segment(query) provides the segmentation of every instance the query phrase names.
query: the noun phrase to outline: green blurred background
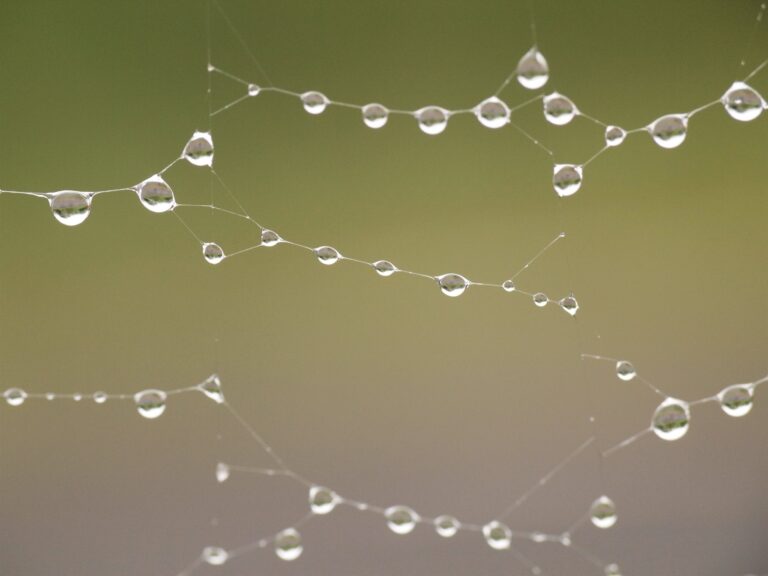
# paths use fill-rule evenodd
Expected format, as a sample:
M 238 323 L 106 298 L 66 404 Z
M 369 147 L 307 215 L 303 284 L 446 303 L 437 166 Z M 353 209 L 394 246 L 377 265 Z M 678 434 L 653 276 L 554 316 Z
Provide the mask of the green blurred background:
M 629 358 L 642 374 L 672 395 L 692 400 L 765 375 L 768 328 L 765 168 L 768 158 L 766 117 L 742 125 L 716 106 L 693 119 L 685 145 L 669 152 L 639 134 L 589 165 L 579 194 L 559 200 L 550 187 L 552 159 L 511 128 L 492 132 L 468 116 L 454 117 L 443 135 L 428 138 L 410 118 L 395 117 L 379 132 L 364 127 L 357 112 L 335 107 L 313 118 L 294 99 L 264 93 L 214 118 L 217 170 L 253 217 L 290 239 L 433 274 L 457 272 L 486 281 L 503 281 L 561 230 L 569 236 L 519 278 L 520 287 L 560 297 L 573 290 L 583 308 L 574 320 L 552 306 L 539 310 L 524 296 L 477 288 L 451 300 L 428 282 L 403 276 L 384 279 L 353 265 L 321 266 L 309 254 L 286 247 L 258 250 L 212 268 L 172 214 L 152 215 L 129 193 L 98 196 L 90 219 L 74 230 L 56 223 L 40 199 L 2 195 L 0 205 L 0 388 L 19 386 L 31 392 L 124 392 L 191 385 L 218 371 L 230 401 L 297 471 L 348 496 L 382 504 L 408 504 L 427 516 L 449 513 L 477 524 L 492 519 L 591 434 L 603 450 L 646 426 L 658 399 L 640 384 L 618 382 L 609 364 L 581 362 L 580 352 Z M 209 544 L 235 547 L 290 525 L 307 509 L 303 488 L 277 479 L 238 475 L 219 487 L 213 473 L 216 461 L 265 466 L 269 461 L 226 412 L 199 395 L 174 397 L 162 419 L 147 422 L 125 403 L 29 402 L 16 410 L 0 405 L 0 572 L 5 575 L 175 574 Z M 0 60 L 0 188 L 25 190 L 98 189 L 137 183 L 169 163 L 193 131 L 207 127 L 205 2 L 28 1 L 3 6 Z M 695 407 L 689 435 L 670 445 L 650 436 L 599 464 L 596 449 L 583 454 L 509 519 L 512 529 L 561 532 L 604 491 L 617 502 L 620 523 L 607 533 L 584 527 L 575 543 L 630 574 L 735 575 L 768 572 L 767 415 L 762 388 L 750 416 L 731 420 L 713 404 Z M 472 106 L 492 93 L 532 43 L 526 2 L 221 1 L 276 86 L 302 91 L 317 88 L 332 98 L 402 108 Z M 543 0 L 533 3 L 541 48 L 553 73 L 546 88 L 567 94 L 588 114 L 629 128 L 712 101 L 768 54 L 768 29 L 754 26 L 760 2 L 740 0 L 614 2 Z M 446 542 L 422 525 L 408 538 L 389 533 L 382 518 L 342 509 L 303 528 L 305 554 L 295 563 L 283 563 L 268 551 L 245 556 L 217 570 L 223 574 L 524 574 L 526 566 L 466 533 Z M 555 151 L 558 162 L 583 162 L 602 145 L 602 130 L 582 118 L 563 128 L 546 125 L 537 104 L 515 115 L 518 123 Z M 181 212 L 201 235 L 231 251 L 257 242 L 254 229 L 229 216 Z M 211 21 L 214 64 L 264 85 L 265 81 L 216 12 Z M 600 570 L 557 545 L 521 543 L 518 549 L 551 574 L 597 574 Z M 207 202 L 212 187 L 207 171 L 184 164 L 167 173 L 180 202 Z M 239 87 L 219 77 L 214 84 L 214 107 L 239 94 Z M 502 97 L 512 105 L 531 95 L 513 82 Z M 768 95 L 768 72 L 751 83 Z M 225 193 L 213 186 L 218 204 L 231 207 Z

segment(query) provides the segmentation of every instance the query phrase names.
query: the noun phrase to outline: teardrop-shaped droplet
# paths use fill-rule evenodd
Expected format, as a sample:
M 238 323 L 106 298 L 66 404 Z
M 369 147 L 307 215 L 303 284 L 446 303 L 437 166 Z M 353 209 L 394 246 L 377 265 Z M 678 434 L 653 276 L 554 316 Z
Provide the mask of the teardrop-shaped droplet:
M 300 557 L 303 551 L 302 539 L 300 534 L 295 528 L 288 528 L 277 534 L 275 538 L 275 554 L 281 559 L 287 561 L 292 561 Z
M 272 247 L 283 241 L 282 238 L 275 232 L 271 230 L 267 229 L 262 229 L 261 234 L 261 245 L 268 247 Z
M 216 479 L 218 483 L 222 483 L 228 480 L 231 471 L 229 466 L 223 462 L 219 462 L 216 467 L 215 474 Z
M 224 564 L 228 559 L 228 552 L 224 549 L 220 547 L 209 546 L 203 549 L 202 558 L 207 564 L 214 566 L 219 566 Z
M 172 189 L 162 177 L 161 175 L 155 175 L 139 184 L 136 190 L 139 198 L 143 206 L 152 212 L 159 213 L 165 212 L 175 207 L 175 199 Z
M 107 401 L 108 397 L 107 393 L 100 391 L 96 391 L 92 396 L 93 401 L 97 404 L 103 404 Z
M 314 253 L 320 263 L 330 266 L 338 262 L 341 257 L 340 253 L 335 249 L 329 246 L 322 246 L 314 249 Z
M 536 306 L 541 308 L 547 306 L 549 299 L 546 294 L 540 292 L 533 295 L 533 301 Z
M 437 277 L 436 279 L 442 292 L 446 295 L 452 297 L 457 297 L 463 294 L 466 290 L 470 283 L 467 279 L 459 274 L 449 273 Z
M 224 259 L 225 255 L 223 250 L 218 244 L 214 243 L 204 243 L 202 246 L 202 250 L 204 258 L 208 263 L 215 265 L 219 263 Z
M 313 115 L 318 115 L 325 111 L 329 103 L 330 103 L 327 97 L 323 94 L 316 91 L 309 91 L 300 96 L 304 109 L 309 113 Z
M 138 411 L 140 415 L 148 419 L 153 419 L 158 417 L 163 414 L 166 408 L 166 403 L 167 395 L 163 390 L 149 389 L 136 393 L 134 399 Z
M 495 550 L 504 550 L 510 548 L 511 544 L 512 532 L 506 525 L 497 521 L 493 521 L 483 526 L 482 531 L 484 537 L 488 545 Z
M 670 149 L 680 146 L 685 140 L 687 133 L 687 127 L 688 119 L 686 115 L 676 114 L 661 117 L 652 123 L 648 129 L 655 143 L 663 148 Z
M 616 365 L 616 373 L 617 377 L 623 381 L 630 381 L 634 379 L 637 375 L 636 370 L 633 365 L 629 361 L 619 360 Z
M 380 104 L 374 103 L 365 105 L 362 109 L 362 115 L 364 123 L 369 127 L 375 129 L 381 128 L 387 123 L 389 112 L 387 108 Z
M 248 89 L 247 89 L 249 97 L 254 97 L 258 95 L 261 91 L 261 87 L 258 85 L 252 83 L 248 85 Z
M 91 210 L 92 193 L 90 194 L 74 191 L 60 191 L 48 195 L 49 203 L 51 209 L 54 216 L 59 222 L 68 226 L 75 226 L 80 224 L 87 219 Z
M 416 111 L 414 114 L 418 122 L 419 128 L 425 133 L 431 135 L 436 135 L 442 133 L 447 126 L 449 116 L 450 112 L 440 107 L 434 106 L 428 106 Z
M 309 495 L 309 499 L 310 507 L 313 513 L 321 515 L 327 514 L 333 511 L 340 500 L 337 494 L 330 489 L 318 486 L 314 486 L 310 488 Z
M 614 563 L 607 565 L 604 570 L 605 574 L 605 576 L 622 576 L 621 573 L 620 569 L 618 565 Z
M 654 413 L 652 421 L 652 428 L 656 435 L 663 440 L 674 441 L 683 437 L 688 432 L 690 421 L 690 411 L 688 403 L 684 401 L 672 398 L 668 398 L 658 406 Z
M 590 519 L 595 526 L 602 529 L 608 529 L 615 525 L 617 519 L 616 508 L 614 502 L 606 496 L 602 496 L 595 500 L 590 509 Z
M 606 127 L 605 134 L 605 140 L 606 146 L 613 147 L 619 146 L 623 143 L 626 138 L 627 134 L 623 128 L 616 126 L 611 125 Z
M 560 307 L 571 316 L 575 316 L 579 309 L 579 305 L 576 299 L 573 295 L 569 295 L 559 301 Z
M 726 110 L 731 117 L 737 120 L 745 122 L 756 119 L 768 105 L 759 93 L 743 82 L 735 82 L 723 96 L 721 100 Z
M 563 197 L 567 197 L 576 193 L 581 188 L 583 177 L 583 167 L 578 165 L 564 164 L 557 164 L 554 166 L 553 181 L 553 187 L 558 196 Z
M 544 114 L 547 121 L 555 125 L 565 125 L 572 121 L 578 111 L 573 102 L 567 97 L 556 92 L 543 97 Z
M 505 280 L 502 284 L 502 286 L 503 290 L 509 293 L 517 291 L 516 290 L 516 286 L 513 280 L 509 279 L 510 280 Z
M 734 417 L 740 417 L 749 413 L 753 406 L 753 398 L 754 388 L 750 385 L 737 384 L 726 387 L 717 396 L 719 402 L 722 410 L 728 415 Z
M 443 515 L 436 518 L 434 522 L 435 529 L 438 535 L 445 538 L 453 537 L 458 531 L 460 527 L 460 523 L 455 517 L 447 515 Z
M 484 126 L 494 129 L 500 128 L 504 126 L 509 122 L 510 114 L 510 110 L 506 104 L 495 96 L 491 96 L 475 107 L 474 112 L 479 122 Z
M 416 512 L 410 508 L 405 506 L 393 506 L 386 509 L 384 513 L 388 526 L 394 533 L 403 535 L 412 532 L 420 518 Z
M 10 388 L 5 391 L 3 395 L 6 401 L 9 405 L 14 407 L 19 406 L 23 404 L 27 398 L 27 393 L 23 390 L 19 388 Z
M 195 131 L 185 147 L 183 154 L 187 161 L 196 166 L 212 166 L 214 157 L 214 147 L 212 137 L 210 133 L 206 132 Z
M 224 403 L 225 399 L 222 391 L 220 378 L 215 374 L 213 374 L 204 381 L 197 385 L 197 389 L 207 396 L 209 398 L 220 404 Z
M 385 260 L 381 260 L 373 263 L 373 267 L 378 274 L 383 277 L 388 277 L 395 273 L 398 269 L 390 262 Z
M 525 88 L 531 90 L 539 89 L 547 83 L 549 76 L 549 70 L 547 61 L 541 52 L 534 46 L 527 52 L 523 56 L 518 63 L 516 71 L 518 82 Z

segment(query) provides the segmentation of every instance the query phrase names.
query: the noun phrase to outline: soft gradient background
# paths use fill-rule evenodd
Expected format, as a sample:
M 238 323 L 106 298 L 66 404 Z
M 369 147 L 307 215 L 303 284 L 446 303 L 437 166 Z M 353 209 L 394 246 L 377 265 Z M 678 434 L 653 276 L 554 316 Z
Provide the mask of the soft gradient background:
M 684 146 L 667 152 L 641 134 L 589 165 L 581 192 L 559 200 L 550 187 L 552 160 L 511 128 L 492 132 L 467 116 L 454 118 L 440 137 L 422 135 L 411 118 L 396 117 L 381 131 L 366 129 L 355 111 L 333 108 L 317 118 L 307 115 L 296 100 L 265 93 L 215 118 L 216 167 L 254 218 L 299 242 L 333 245 L 346 254 L 431 273 L 459 272 L 480 280 L 503 281 L 561 230 L 569 236 L 518 280 L 522 287 L 560 297 L 573 289 L 583 309 L 574 320 L 554 307 L 538 309 L 525 297 L 476 287 L 459 299 L 447 299 L 429 282 L 402 276 L 383 279 L 356 265 L 320 266 L 309 254 L 287 247 L 259 250 L 212 268 L 172 214 L 152 215 L 129 193 L 97 197 L 91 217 L 75 230 L 56 223 L 42 199 L 0 196 L 0 388 L 19 386 L 31 392 L 124 392 L 191 385 L 218 371 L 230 401 L 297 471 L 348 496 L 384 505 L 406 503 L 428 516 L 449 512 L 468 522 L 489 521 L 590 435 L 603 450 L 646 426 L 658 399 L 640 384 L 618 382 L 609 364 L 579 361 L 581 351 L 629 358 L 645 376 L 673 395 L 692 400 L 767 373 L 768 316 L 766 250 L 768 122 L 736 123 L 718 106 L 695 118 Z M 0 573 L 6 576 L 174 575 L 209 544 L 234 547 L 290 526 L 307 508 L 303 488 L 278 479 L 238 475 L 219 487 L 213 473 L 217 460 L 256 466 L 269 462 L 226 412 L 200 395 L 174 397 L 162 419 L 145 421 L 126 403 L 29 402 L 17 410 L 0 405 Z M 194 129 L 206 127 L 205 8 L 203 1 L 27 1 L 5 3 L 0 21 L 0 187 L 25 190 L 98 189 L 137 183 L 172 160 Z M 602 491 L 615 498 L 621 519 L 608 533 L 586 527 L 574 537 L 579 545 L 632 574 L 726 576 L 768 572 L 767 389 L 760 389 L 750 416 L 731 419 L 712 404 L 695 408 L 689 435 L 675 444 L 648 437 L 600 464 L 595 450 L 586 451 L 510 519 L 512 529 L 559 532 L 581 515 Z M 297 90 L 319 89 L 332 98 L 402 107 L 473 105 L 492 93 L 532 43 L 525 2 L 221 1 L 276 85 Z M 589 114 L 631 128 L 712 101 L 768 54 L 768 30 L 763 22 L 750 44 L 759 2 L 746 0 L 586 2 L 535 1 L 539 43 L 553 70 L 547 89 L 564 92 Z M 303 528 L 305 554 L 293 564 L 262 551 L 202 573 L 300 575 L 525 574 L 526 567 L 466 532 L 447 542 L 422 525 L 409 538 L 391 534 L 380 517 L 342 509 Z M 582 162 L 601 146 L 602 130 L 583 119 L 561 128 L 545 124 L 537 104 L 515 118 L 566 162 Z M 255 243 L 254 230 L 231 218 L 183 212 L 200 234 L 230 251 Z M 266 82 L 218 16 L 213 16 L 213 60 L 218 66 L 258 82 Z M 596 568 L 558 546 L 521 543 L 518 548 L 550 574 L 598 574 Z M 180 202 L 206 202 L 211 192 L 208 172 L 185 164 L 167 174 Z M 214 106 L 239 93 L 237 85 L 216 79 Z M 503 96 L 512 105 L 531 96 L 514 83 Z M 768 73 L 752 83 L 768 95 Z M 228 207 L 226 196 L 214 186 L 216 201 Z

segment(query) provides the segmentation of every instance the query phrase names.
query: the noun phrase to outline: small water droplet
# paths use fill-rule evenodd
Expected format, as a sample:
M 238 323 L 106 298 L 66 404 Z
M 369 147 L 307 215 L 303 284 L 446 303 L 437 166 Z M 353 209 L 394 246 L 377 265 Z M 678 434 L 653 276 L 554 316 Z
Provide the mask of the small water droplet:
M 81 401 L 83 397 L 82 394 L 78 393 L 76 393 L 72 395 L 72 397 L 73 401 L 77 402 Z
M 626 138 L 627 134 L 623 128 L 616 126 L 611 125 L 606 127 L 605 134 L 605 138 L 606 146 L 613 147 L 619 146 L 623 143 Z
M 534 304 L 538 307 L 544 307 L 548 304 L 549 300 L 546 294 L 541 292 L 534 294 L 533 299 Z
M 340 253 L 335 249 L 329 246 L 321 246 L 313 250 L 320 263 L 329 266 L 334 264 L 338 262 L 341 257 Z
M 447 126 L 449 116 L 450 112 L 440 107 L 434 106 L 427 106 L 415 112 L 414 114 L 418 122 L 419 128 L 425 133 L 431 135 L 436 135 L 442 133 Z
M 547 121 L 557 126 L 565 125 L 572 121 L 578 111 L 574 103 L 567 97 L 556 92 L 544 97 L 543 100 L 544 114 Z
M 565 532 L 567 533 L 564 533 L 560 536 L 559 541 L 563 546 L 568 547 L 572 545 L 571 533 Z
M 175 207 L 175 200 L 173 192 L 171 188 L 160 175 L 154 175 L 137 186 L 136 191 L 143 206 L 152 212 L 159 213 L 165 212 Z
M 108 396 L 105 392 L 101 391 L 96 391 L 92 396 L 93 401 L 97 404 L 102 404 L 106 402 L 108 398 Z
M 420 518 L 416 512 L 410 508 L 405 506 L 393 506 L 386 509 L 384 513 L 389 529 L 397 534 L 404 535 L 413 531 Z
M 495 550 L 504 550 L 510 548 L 511 544 L 512 532 L 507 526 L 497 521 L 493 521 L 483 526 L 482 531 L 484 537 L 488 545 Z
M 283 241 L 282 238 L 275 232 L 271 230 L 267 229 L 262 229 L 261 234 L 261 245 L 268 247 L 272 247 Z
M 438 535 L 445 538 L 453 537 L 458 531 L 460 527 L 459 521 L 454 517 L 447 515 L 443 515 L 436 518 L 434 522 L 435 529 Z
M 219 566 L 224 564 L 228 558 L 228 554 L 226 550 L 220 547 L 209 546 L 203 549 L 202 556 L 203 560 L 208 564 L 214 566 Z
M 215 374 L 213 374 L 204 381 L 197 385 L 197 389 L 207 396 L 209 398 L 220 404 L 224 403 L 225 399 L 222 391 L 220 378 Z
M 727 415 L 735 417 L 740 417 L 749 413 L 753 406 L 753 387 L 749 385 L 745 385 L 736 384 L 727 387 L 720 392 L 717 397 L 722 409 Z
M 183 154 L 187 161 L 196 166 L 212 166 L 214 157 L 214 147 L 212 137 L 210 133 L 206 132 L 195 131 L 185 147 Z
M 167 395 L 163 390 L 149 389 L 137 393 L 134 397 L 134 401 L 137 407 L 139 414 L 144 417 L 150 419 L 156 418 L 163 414 L 166 408 L 166 403 Z
M 573 295 L 569 295 L 559 301 L 559 304 L 563 310 L 572 316 L 575 316 L 579 309 L 579 305 L 576 299 Z
M 506 125 L 509 121 L 510 115 L 510 111 L 507 105 L 495 96 L 491 96 L 475 107 L 474 112 L 479 122 L 484 126 L 494 129 L 500 128 Z
M 9 388 L 4 393 L 4 397 L 6 401 L 9 405 L 14 407 L 22 405 L 25 401 L 28 395 L 25 391 L 19 388 Z
M 683 437 L 687 432 L 689 428 L 690 418 L 690 411 L 688 403 L 684 401 L 672 398 L 666 398 L 657 408 L 654 413 L 652 421 L 652 426 L 653 430 L 659 438 L 669 441 L 674 441 Z
M 215 265 L 219 263 L 224 259 L 225 255 L 223 250 L 218 244 L 214 243 L 204 243 L 202 246 L 202 252 L 205 260 L 209 263 Z
M 553 179 L 553 187 L 558 196 L 563 197 L 567 197 L 576 193 L 580 188 L 582 184 L 583 174 L 583 167 L 578 165 L 564 164 L 557 164 L 554 166 Z
M 369 127 L 375 129 L 381 128 L 387 123 L 389 112 L 387 108 L 380 104 L 374 103 L 365 105 L 362 109 L 362 115 L 364 123 Z
M 309 91 L 300 96 L 304 109 L 309 113 L 313 115 L 318 115 L 325 111 L 329 103 L 328 98 L 322 93 L 315 91 Z
M 275 538 L 275 554 L 281 559 L 287 561 L 292 561 L 300 557 L 303 551 L 302 541 L 300 533 L 295 528 L 288 528 L 277 534 Z
M 216 467 L 215 474 L 216 479 L 218 483 L 222 483 L 228 480 L 230 476 L 230 467 L 226 464 L 222 462 L 219 462 Z
M 531 540 L 536 543 L 543 543 L 547 541 L 548 539 L 547 535 L 540 532 L 535 532 L 530 535 Z
M 688 120 L 687 116 L 678 114 L 672 114 L 660 118 L 653 122 L 648 129 L 655 143 L 663 148 L 670 149 L 680 146 L 685 140 L 687 133 L 687 126 Z
M 248 85 L 248 94 L 250 97 L 254 97 L 258 95 L 261 91 L 261 87 L 258 85 L 252 83 Z
M 457 297 L 463 294 L 466 290 L 470 283 L 466 278 L 458 274 L 450 273 L 435 277 L 441 290 L 446 295 L 452 297 Z
M 619 567 L 617 564 L 613 563 L 606 566 L 604 572 L 605 570 L 605 576 L 621 576 L 621 572 Z
M 50 207 L 54 216 L 59 222 L 68 226 L 75 226 L 80 224 L 87 219 L 90 214 L 91 208 L 92 195 L 75 191 L 61 191 L 53 193 L 48 196 Z
M 509 293 L 517 291 L 516 290 L 516 286 L 513 280 L 510 279 L 503 282 L 502 285 L 503 290 Z
M 616 373 L 618 378 L 624 381 L 630 381 L 634 379 L 637 375 L 636 370 L 633 365 L 627 361 L 621 360 L 616 363 Z
M 310 507 L 313 513 L 321 515 L 327 514 L 333 511 L 340 500 L 337 494 L 331 490 L 320 486 L 314 486 L 310 488 L 309 495 L 309 499 Z
M 53 400 L 57 397 L 56 396 L 54 393 L 46 393 L 45 396 L 46 400 L 52 401 Z
M 549 70 L 547 62 L 542 53 L 534 46 L 527 52 L 523 56 L 518 63 L 516 70 L 518 82 L 525 88 L 531 90 L 539 89 L 547 83 L 549 76 Z
M 608 529 L 615 525 L 617 518 L 615 503 L 608 496 L 601 496 L 593 502 L 590 511 L 590 519 L 595 526 L 602 529 Z
M 740 121 L 745 122 L 756 119 L 768 105 L 763 99 L 759 93 L 743 82 L 735 82 L 723 96 L 721 100 L 728 114 L 733 118 Z
M 387 277 L 393 275 L 398 269 L 390 262 L 385 260 L 381 260 L 373 263 L 373 267 L 378 274 L 383 277 Z

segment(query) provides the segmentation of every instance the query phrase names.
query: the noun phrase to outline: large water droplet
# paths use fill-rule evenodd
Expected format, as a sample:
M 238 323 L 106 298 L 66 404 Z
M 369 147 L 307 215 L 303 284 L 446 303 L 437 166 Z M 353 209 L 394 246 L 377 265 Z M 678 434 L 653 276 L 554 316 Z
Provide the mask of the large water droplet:
M 659 438 L 669 441 L 674 441 L 683 437 L 687 432 L 689 428 L 690 418 L 690 411 L 688 403 L 684 401 L 672 398 L 668 398 L 659 405 L 654 413 L 652 421 L 652 426 L 653 430 Z
M 753 386 L 749 385 L 736 384 L 727 387 L 720 392 L 717 396 L 719 402 L 722 409 L 727 415 L 735 417 L 740 417 L 749 413 L 753 406 Z
M 320 486 L 314 486 L 310 488 L 309 495 L 309 499 L 310 507 L 313 513 L 322 515 L 332 512 L 340 500 L 337 494 L 331 490 Z
M 538 89 L 544 86 L 548 80 L 549 74 L 549 70 L 547 62 L 542 53 L 534 46 L 527 52 L 523 56 L 518 63 L 516 70 L 518 82 L 525 88 L 532 90 Z
M 449 273 L 437 277 L 436 279 L 441 290 L 446 295 L 452 297 L 457 297 L 463 294 L 466 290 L 470 283 L 466 278 L 458 274 Z
M 412 532 L 420 518 L 418 514 L 410 508 L 405 506 L 393 506 L 386 509 L 384 513 L 389 529 L 398 534 L 404 535 Z
M 212 166 L 214 157 L 214 147 L 212 137 L 210 133 L 206 132 L 195 131 L 185 147 L 183 154 L 187 161 L 196 166 Z
M 494 129 L 503 127 L 509 122 L 510 110 L 506 104 L 495 96 L 491 96 L 475 107 L 474 112 L 479 122 L 486 127 Z
M 721 100 L 726 110 L 731 117 L 737 120 L 745 122 L 756 119 L 768 105 L 763 99 L 759 93 L 743 82 L 735 82 L 722 97 Z
M 215 374 L 210 376 L 203 382 L 197 385 L 197 389 L 204 393 L 209 398 L 220 404 L 225 401 L 221 386 L 221 382 L 219 376 Z
M 156 418 L 163 414 L 166 408 L 166 403 L 167 395 L 163 390 L 150 389 L 136 393 L 134 397 L 134 401 L 137 407 L 139 414 L 144 417 L 150 419 Z
M 223 565 L 228 560 L 228 552 L 224 549 L 220 547 L 209 546 L 203 549 L 202 558 L 207 564 L 215 566 Z
M 385 260 L 381 260 L 373 263 L 372 265 L 375 270 L 380 276 L 385 277 L 391 276 L 393 274 L 398 270 L 391 262 Z
M 583 176 L 583 167 L 578 165 L 564 164 L 557 164 L 554 166 L 553 179 L 553 187 L 558 196 L 563 197 L 567 197 L 576 193 L 581 187 Z
M 488 545 L 495 550 L 504 550 L 510 548 L 511 544 L 512 532 L 507 526 L 497 521 L 493 521 L 483 526 L 482 531 L 484 537 Z
M 458 531 L 460 527 L 459 521 L 454 517 L 447 515 L 443 515 L 436 518 L 434 522 L 435 529 L 438 535 L 445 538 L 453 537 Z
M 272 247 L 283 241 L 282 238 L 275 232 L 271 230 L 267 229 L 262 229 L 261 234 L 261 245 L 268 247 Z
M 605 132 L 605 140 L 606 146 L 613 147 L 619 146 L 623 143 L 626 138 L 627 134 L 623 128 L 616 126 L 611 125 L 606 127 Z
M 562 299 L 558 302 L 561 308 L 571 316 L 575 316 L 579 309 L 579 305 L 576 299 L 573 295 L 569 295 Z
M 300 96 L 304 108 L 309 114 L 318 115 L 325 111 L 329 103 L 328 98 L 322 93 L 315 91 L 309 91 Z
M 338 262 L 341 257 L 340 253 L 335 249 L 329 246 L 321 246 L 313 250 L 320 263 L 330 266 Z
M 217 482 L 222 483 L 226 481 L 230 476 L 230 467 L 226 464 L 221 462 L 216 465 L 215 475 Z
M 3 395 L 6 401 L 9 405 L 14 407 L 22 405 L 25 401 L 28 395 L 25 391 L 19 388 L 10 388 L 5 391 Z
M 291 561 L 300 557 L 303 551 L 302 540 L 300 533 L 295 528 L 287 528 L 276 535 L 275 540 L 275 554 L 281 559 L 287 561 Z
M 414 114 L 418 122 L 419 128 L 425 133 L 431 135 L 437 135 L 444 131 L 447 125 L 450 112 L 440 107 L 434 106 L 427 106 L 415 112 Z
M 252 83 L 248 85 L 248 90 L 247 88 L 248 94 L 249 96 L 254 97 L 258 95 L 261 91 L 261 87 L 255 84 Z
M 91 208 L 92 195 L 75 191 L 62 191 L 53 193 L 48 196 L 49 202 L 53 215 L 59 222 L 68 226 L 75 226 L 81 224 L 89 216 Z
M 685 139 L 687 134 L 687 127 L 688 119 L 686 115 L 674 114 L 662 117 L 653 122 L 648 129 L 654 141 L 660 146 L 667 149 L 675 148 L 681 145 Z
M 616 374 L 618 378 L 624 381 L 629 381 L 633 380 L 636 376 L 636 370 L 633 365 L 627 361 L 621 360 L 616 363 Z
M 155 175 L 138 185 L 136 191 L 142 204 L 149 210 L 156 213 L 161 213 L 173 209 L 175 205 L 175 200 L 173 192 L 171 188 L 160 175 Z
M 107 401 L 108 397 L 107 393 L 100 391 L 96 391 L 92 396 L 93 399 L 96 404 L 103 404 Z
M 590 519 L 595 526 L 602 529 L 607 529 L 612 527 L 616 523 L 617 519 L 616 508 L 614 502 L 606 496 L 602 496 L 593 502 L 590 511 Z
M 375 129 L 381 128 L 387 123 L 389 112 L 387 108 L 380 104 L 374 103 L 365 105 L 362 109 L 363 122 L 369 127 Z
M 547 121 L 555 125 L 565 125 L 572 121 L 578 111 L 573 102 L 567 97 L 556 92 L 543 97 L 544 114 Z
M 546 294 L 540 292 L 533 295 L 533 301 L 536 306 L 541 308 L 547 306 L 549 299 Z
M 204 258 L 208 263 L 215 265 L 219 263 L 224 259 L 225 255 L 223 250 L 218 244 L 214 243 L 204 243 L 202 246 L 202 250 Z

